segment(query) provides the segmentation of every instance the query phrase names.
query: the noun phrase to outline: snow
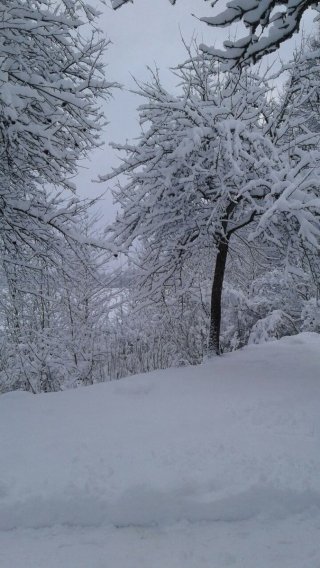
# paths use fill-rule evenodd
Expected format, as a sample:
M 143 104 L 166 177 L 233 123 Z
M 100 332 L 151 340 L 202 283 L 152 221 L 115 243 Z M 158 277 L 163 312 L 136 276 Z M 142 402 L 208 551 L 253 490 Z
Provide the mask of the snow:
M 224 42 L 225 51 L 201 45 L 200 49 L 231 63 L 231 67 L 241 61 L 257 61 L 264 55 L 278 49 L 279 45 L 293 36 L 299 29 L 302 16 L 310 6 L 310 2 L 303 0 L 277 0 L 234 0 L 226 3 L 226 9 L 212 17 L 201 17 L 199 20 L 211 26 L 225 27 L 240 21 L 250 30 L 250 34 L 235 41 L 228 40 Z M 311 7 L 319 11 L 318 3 L 314 3 Z M 275 13 L 274 8 L 280 4 L 280 10 Z M 216 6 L 217 1 L 211 4 Z M 257 27 L 260 32 L 256 34 Z
M 0 567 L 5 568 L 220 568 L 230 566 L 237 568 L 320 568 L 319 530 L 320 526 L 320 334 L 304 333 L 261 345 L 252 345 L 240 351 L 214 359 L 200 366 L 172 369 L 65 392 L 38 395 L 16 392 L 0 396 Z

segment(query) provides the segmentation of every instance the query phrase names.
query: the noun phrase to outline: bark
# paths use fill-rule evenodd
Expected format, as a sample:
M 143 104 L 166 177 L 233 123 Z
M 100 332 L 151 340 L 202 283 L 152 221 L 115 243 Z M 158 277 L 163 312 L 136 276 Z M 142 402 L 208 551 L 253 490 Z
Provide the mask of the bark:
M 228 237 L 220 240 L 218 247 L 218 251 L 216 259 L 214 275 L 212 286 L 211 298 L 210 325 L 208 348 L 208 356 L 215 354 L 220 355 L 220 338 L 221 316 L 221 309 L 222 291 L 227 258 L 229 243 Z
M 227 258 L 230 239 L 233 234 L 240 229 L 245 227 L 252 222 L 256 215 L 256 210 L 251 211 L 241 222 L 234 225 L 230 229 L 228 226 L 229 221 L 234 211 L 237 206 L 238 202 L 234 201 L 229 203 L 226 209 L 226 213 L 222 221 L 222 232 L 218 241 L 218 249 L 215 266 L 214 276 L 212 285 L 210 319 L 210 326 L 208 346 L 208 356 L 221 354 L 220 341 L 221 315 L 221 310 L 222 292 Z

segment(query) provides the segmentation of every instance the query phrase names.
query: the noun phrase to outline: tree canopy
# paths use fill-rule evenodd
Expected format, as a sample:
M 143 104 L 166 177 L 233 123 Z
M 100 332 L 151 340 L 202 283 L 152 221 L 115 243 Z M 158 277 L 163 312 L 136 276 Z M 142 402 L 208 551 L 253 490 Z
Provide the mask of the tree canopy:
M 250 225 L 250 232 L 247 238 L 262 239 L 279 247 L 283 247 L 284 233 L 288 233 L 290 242 L 300 239 L 309 247 L 317 246 L 320 233 L 318 222 L 319 152 L 317 148 L 318 136 L 305 126 L 305 116 L 296 116 L 294 110 L 300 105 L 302 94 L 296 97 L 294 107 L 286 98 L 280 106 L 268 99 L 268 84 L 255 74 L 233 70 L 222 73 L 220 64 L 211 56 L 200 52 L 176 70 L 183 91 L 178 95 L 169 93 L 162 85 L 157 73 L 153 74 L 151 82 L 140 86 L 139 94 L 146 100 L 139 110 L 142 132 L 136 144 L 115 145 L 115 149 L 124 151 L 123 164 L 104 180 L 119 174 L 127 174 L 127 183 L 119 188 L 114 194 L 122 209 L 111 230 L 111 238 L 120 251 L 126 251 L 140 241 L 144 251 L 140 264 L 144 291 L 159 301 L 165 289 L 175 285 L 190 258 L 194 265 L 203 252 L 216 257 L 215 272 L 212 288 L 212 336 L 210 340 L 214 351 L 219 352 L 219 335 L 222 286 L 229 244 L 232 235 Z

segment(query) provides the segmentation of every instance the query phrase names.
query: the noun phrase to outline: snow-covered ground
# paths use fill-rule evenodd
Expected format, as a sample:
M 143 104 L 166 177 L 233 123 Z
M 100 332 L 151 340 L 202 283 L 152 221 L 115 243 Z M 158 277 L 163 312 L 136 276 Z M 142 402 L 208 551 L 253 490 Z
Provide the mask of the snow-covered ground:
M 250 347 L 199 366 L 167 370 L 67 392 L 35 396 L 19 392 L 0 396 L 0 568 L 320 568 L 320 335 L 303 334 L 263 345 Z

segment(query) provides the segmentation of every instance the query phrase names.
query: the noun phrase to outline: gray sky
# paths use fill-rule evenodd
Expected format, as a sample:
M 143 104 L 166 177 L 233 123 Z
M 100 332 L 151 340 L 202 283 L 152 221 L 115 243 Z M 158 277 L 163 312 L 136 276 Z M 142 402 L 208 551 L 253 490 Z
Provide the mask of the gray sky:
M 120 82 L 126 89 L 134 86 L 132 75 L 141 81 L 148 78 L 147 66 L 158 66 L 164 83 L 167 87 L 174 88 L 177 79 L 167 70 L 187 58 L 181 40 L 181 33 L 188 43 L 194 33 L 199 42 L 219 47 L 231 32 L 228 28 L 222 29 L 210 28 L 191 15 L 193 13 L 197 16 L 211 15 L 217 12 L 217 8 L 213 9 L 210 4 L 201 0 L 178 0 L 176 5 L 172 6 L 168 0 L 134 0 L 134 4 L 128 4 L 116 11 L 106 6 L 102 6 L 103 14 L 99 20 L 99 25 L 108 38 L 113 42 L 106 54 L 108 80 Z M 114 152 L 108 145 L 110 141 L 123 142 L 139 135 L 138 117 L 136 109 L 140 102 L 139 98 L 125 90 L 121 91 L 116 90 L 113 99 L 106 104 L 105 111 L 109 124 L 103 133 L 104 147 L 91 155 L 91 159 L 82 164 L 77 182 L 81 196 L 93 197 L 105 191 L 110 184 L 94 184 L 91 180 L 101 174 L 106 173 L 119 162 Z M 99 209 L 105 223 L 111 222 L 115 215 L 115 210 L 109 190 Z M 300 42 L 297 35 L 281 49 L 281 58 L 288 59 L 295 45 Z M 305 16 L 304 27 L 305 32 L 311 32 L 313 27 L 311 14 Z M 233 27 L 232 34 L 243 35 L 243 30 L 239 25 Z M 223 6 L 223 0 L 218 6 Z M 275 59 L 273 55 L 268 58 Z

